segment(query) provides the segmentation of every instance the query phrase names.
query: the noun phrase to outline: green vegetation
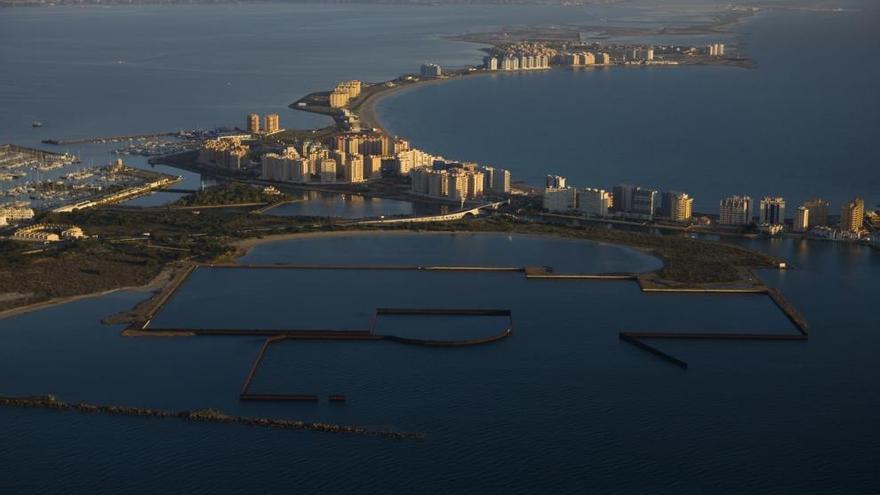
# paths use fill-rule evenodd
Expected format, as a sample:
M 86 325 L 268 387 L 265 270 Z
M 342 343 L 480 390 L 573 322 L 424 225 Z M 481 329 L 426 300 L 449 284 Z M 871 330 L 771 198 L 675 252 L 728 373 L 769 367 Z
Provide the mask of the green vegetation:
M 569 227 L 522 221 L 510 216 L 498 216 L 443 223 L 413 224 L 389 224 L 378 226 L 354 225 L 326 218 L 290 218 L 217 210 L 134 209 L 102 208 L 71 213 L 42 215 L 40 221 L 80 225 L 91 238 L 66 245 L 56 245 L 36 254 L 26 254 L 36 245 L 7 241 L 0 242 L 0 310 L 52 299 L 146 284 L 171 262 L 186 260 L 206 262 L 227 260 L 236 253 L 232 243 L 238 240 L 280 234 L 338 231 L 402 230 L 423 231 L 500 232 L 558 236 L 627 245 L 659 256 L 666 263 L 652 282 L 682 285 L 753 283 L 749 268 L 775 266 L 778 261 L 769 256 L 720 242 L 698 240 L 680 235 L 664 235 L 591 227 Z
M 185 196 L 176 202 L 174 206 L 210 206 L 244 204 L 263 203 L 271 203 L 291 199 L 286 194 L 269 194 L 264 192 L 263 188 L 235 182 L 226 182 L 219 185 L 207 188 Z
M 41 222 L 77 224 L 90 238 L 68 244 L 52 245 L 37 253 L 25 254 L 43 247 L 37 244 L 0 240 L 0 311 L 52 299 L 146 284 L 171 262 L 182 260 L 208 261 L 232 255 L 230 241 L 272 233 L 296 232 L 306 228 L 321 228 L 322 222 L 314 219 L 292 220 L 284 218 L 207 210 L 199 213 L 187 210 L 154 209 L 129 211 L 108 208 L 69 213 L 53 213 L 41 215 Z

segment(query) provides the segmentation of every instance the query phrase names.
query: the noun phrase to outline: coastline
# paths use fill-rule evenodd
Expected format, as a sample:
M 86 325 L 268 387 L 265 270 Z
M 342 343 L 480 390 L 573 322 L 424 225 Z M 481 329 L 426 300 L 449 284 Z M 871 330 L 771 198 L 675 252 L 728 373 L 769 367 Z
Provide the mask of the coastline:
M 453 77 L 446 77 L 442 78 L 421 80 L 404 85 L 400 85 L 383 90 L 367 96 L 352 112 L 358 116 L 363 126 L 377 129 L 386 134 L 390 134 L 379 118 L 377 108 L 380 103 L 391 96 L 398 95 L 416 88 L 439 84 L 446 82 L 460 79 L 466 77 L 492 74 L 488 72 L 478 71 L 478 72 L 460 74 Z
M 351 230 L 316 232 L 279 234 L 256 238 L 244 239 L 230 243 L 235 252 L 229 257 L 236 262 L 257 247 L 266 244 L 291 240 L 308 239 L 327 237 L 338 237 L 372 235 L 389 235 L 393 236 L 406 235 L 468 235 L 491 234 L 505 234 L 529 237 L 552 237 L 571 240 L 605 246 L 612 246 L 616 248 L 652 257 L 660 262 L 661 266 L 656 269 L 643 272 L 648 273 L 662 269 L 665 261 L 650 250 L 632 246 L 595 240 L 561 236 L 554 234 L 544 234 L 513 232 L 508 232 L 500 230 L 492 231 L 429 230 L 403 229 L 399 230 L 385 229 L 377 230 Z
M 123 291 L 127 291 L 147 293 L 158 291 L 167 285 L 171 280 L 175 268 L 173 262 L 163 267 L 159 273 L 151 280 L 146 284 L 138 286 L 127 286 L 110 289 L 102 291 L 68 296 L 50 299 L 18 307 L 11 308 L 0 312 L 0 320 L 49 308 L 81 300 L 99 297 Z

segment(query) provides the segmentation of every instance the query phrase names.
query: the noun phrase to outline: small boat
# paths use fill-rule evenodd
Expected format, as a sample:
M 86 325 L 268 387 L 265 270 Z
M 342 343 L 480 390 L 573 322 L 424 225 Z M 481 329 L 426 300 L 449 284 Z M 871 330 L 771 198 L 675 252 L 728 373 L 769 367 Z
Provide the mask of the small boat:
M 43 123 L 38 121 L 33 121 L 32 123 L 32 127 L 34 128 L 38 128 L 43 126 Z

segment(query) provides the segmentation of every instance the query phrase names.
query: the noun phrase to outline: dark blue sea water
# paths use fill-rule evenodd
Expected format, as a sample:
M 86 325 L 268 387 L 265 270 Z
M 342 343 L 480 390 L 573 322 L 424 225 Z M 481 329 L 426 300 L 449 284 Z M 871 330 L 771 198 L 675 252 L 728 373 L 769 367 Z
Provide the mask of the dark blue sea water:
M 737 43 L 756 63 L 754 70 L 719 67 L 620 68 L 491 75 L 467 78 L 438 85 L 416 87 L 381 101 L 379 116 L 391 131 L 409 137 L 415 145 L 437 154 L 510 168 L 514 179 L 540 185 L 546 173 L 565 175 L 577 186 L 609 188 L 623 181 L 666 190 L 683 190 L 694 196 L 697 211 L 717 212 L 719 199 L 733 194 L 785 196 L 792 210 L 810 197 L 831 199 L 834 209 L 856 196 L 864 198 L 870 206 L 880 204 L 880 152 L 875 142 L 880 124 L 880 68 L 868 61 L 880 48 L 880 5 L 875 2 L 849 2 L 858 9 L 851 12 L 765 12 L 736 27 Z
M 630 282 L 532 282 L 515 273 L 476 274 L 199 270 L 156 319 L 156 325 L 363 326 L 378 305 L 511 308 L 514 335 L 493 345 L 458 349 L 428 349 L 392 343 L 288 343 L 272 348 L 254 382 L 255 392 L 346 394 L 346 405 L 239 403 L 238 391 L 263 340 L 258 337 L 123 339 L 119 328 L 98 321 L 147 297 L 142 293 L 122 292 L 0 320 L 0 395 L 54 394 L 65 400 L 177 409 L 216 407 L 235 414 L 336 422 L 427 433 L 423 442 L 32 410 L 0 409 L 0 493 L 411 493 L 874 493 L 880 490 L 879 365 L 875 310 L 880 256 L 866 247 L 779 239 L 743 242 L 789 260 L 795 270 L 761 272 L 767 283 L 782 290 L 812 325 L 810 342 L 663 342 L 658 346 L 691 364 L 685 372 L 617 339 L 621 330 L 743 331 L 796 332 L 764 297 L 644 295 Z M 864 1 L 861 14 L 768 13 L 737 28 L 740 42 L 759 63 L 752 71 L 728 69 L 631 70 L 476 78 L 419 89 L 387 101 L 382 118 L 429 151 L 511 167 L 518 178 L 539 177 L 551 168 L 584 185 L 603 185 L 623 180 L 687 189 L 706 210 L 714 204 L 713 192 L 781 192 L 791 198 L 821 193 L 836 201 L 856 192 L 877 198 L 876 151 L 864 143 L 877 129 L 876 69 L 870 60 L 876 44 L 874 4 Z M 0 12 L 0 141 L 31 143 L 41 137 L 235 124 L 249 110 L 282 111 L 282 121 L 312 125 L 314 119 L 283 110 L 288 101 L 343 78 L 386 79 L 428 60 L 449 64 L 471 62 L 476 46 L 442 41 L 439 34 L 534 22 L 590 22 L 609 17 L 638 19 L 642 10 L 466 7 L 420 8 L 265 4 L 256 6 L 17 9 Z M 417 235 L 318 237 L 258 246 L 243 259 L 249 262 L 546 265 L 573 271 L 634 271 L 656 269 L 657 260 L 634 251 L 598 244 L 519 235 Z M 435 336 L 490 327 L 444 320 L 378 322 L 382 330 Z M 720 137 L 704 140 L 711 122 L 721 127 Z M 482 125 L 486 107 L 504 116 Z M 36 132 L 27 126 L 36 117 L 48 124 Z M 623 122 L 643 127 L 627 137 Z
M 128 307 L 144 296 L 125 292 L 0 321 L 0 389 L 7 394 L 53 393 L 65 399 L 171 408 L 216 407 L 232 413 L 338 422 L 427 433 L 426 441 L 412 442 L 322 434 L 12 409 L 0 409 L 0 457 L 5 475 L 0 483 L 6 493 L 67 492 L 290 492 L 504 492 L 870 493 L 878 487 L 876 411 L 880 404 L 876 350 L 880 341 L 866 310 L 877 294 L 869 289 L 880 272 L 879 258 L 861 247 L 782 241 L 752 245 L 790 259 L 799 269 L 761 275 L 783 291 L 813 324 L 810 343 L 676 342 L 660 346 L 691 364 L 685 372 L 618 340 L 618 330 L 716 330 L 795 331 L 774 306 L 761 296 L 656 296 L 642 294 L 632 282 L 529 282 L 516 273 L 483 275 L 398 272 L 384 277 L 347 272 L 202 270 L 185 284 L 154 324 L 291 325 L 364 323 L 375 305 L 501 307 L 513 309 L 514 335 L 499 343 L 463 349 L 430 349 L 390 343 L 285 343 L 271 348 L 252 386 L 255 392 L 346 394 L 345 405 L 238 403 L 237 392 L 262 340 L 258 338 L 122 338 L 118 328 L 97 324 L 102 315 Z M 524 261 L 540 253 L 554 264 L 600 270 L 652 268 L 655 261 L 632 251 L 583 242 L 500 235 L 432 235 L 320 237 L 258 246 L 247 261 L 352 262 L 387 262 L 386 247 L 396 248 L 398 263 L 442 262 L 455 247 L 470 253 L 469 262 Z M 397 321 L 386 330 L 447 335 L 448 319 L 411 326 Z M 504 243 L 515 243 L 521 256 L 495 253 Z

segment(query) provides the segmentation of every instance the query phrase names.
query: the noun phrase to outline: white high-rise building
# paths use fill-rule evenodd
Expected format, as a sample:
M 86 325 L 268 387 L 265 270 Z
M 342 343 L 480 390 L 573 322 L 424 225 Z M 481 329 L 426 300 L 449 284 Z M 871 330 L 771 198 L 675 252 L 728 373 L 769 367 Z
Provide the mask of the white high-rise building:
M 785 217 L 785 200 L 781 197 L 763 197 L 760 202 L 759 225 L 783 225 Z
M 320 161 L 319 168 L 319 174 L 322 182 L 335 182 L 336 178 L 337 162 L 333 159 L 324 159 Z
M 796 209 L 795 214 L 793 221 L 793 231 L 798 232 L 808 232 L 810 225 L 810 219 L 809 217 L 810 211 L 806 206 L 801 206 Z
M 610 192 L 600 189 L 586 188 L 577 192 L 577 196 L 578 210 L 589 215 L 604 217 L 608 215 L 609 210 L 612 205 L 612 196 Z
M 748 196 L 732 196 L 721 201 L 720 206 L 720 214 L 719 223 L 723 225 L 746 225 L 751 222 L 752 212 L 752 199 Z
M 545 186 L 546 188 L 559 189 L 566 188 L 566 178 L 561 176 L 555 175 L 546 175 Z
M 567 187 L 557 188 L 549 187 L 544 189 L 543 202 L 543 207 L 550 211 L 557 211 L 562 212 L 576 209 L 577 199 L 577 193 L 576 189 Z

